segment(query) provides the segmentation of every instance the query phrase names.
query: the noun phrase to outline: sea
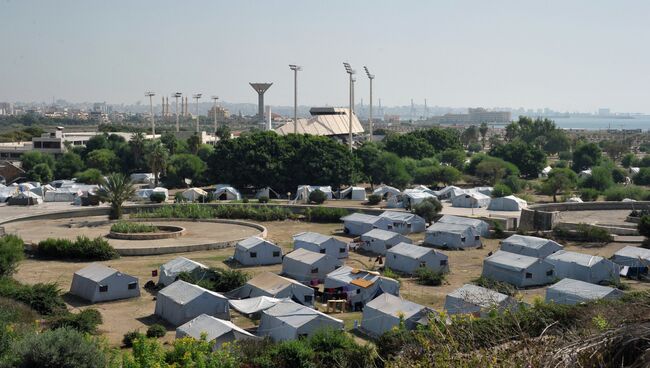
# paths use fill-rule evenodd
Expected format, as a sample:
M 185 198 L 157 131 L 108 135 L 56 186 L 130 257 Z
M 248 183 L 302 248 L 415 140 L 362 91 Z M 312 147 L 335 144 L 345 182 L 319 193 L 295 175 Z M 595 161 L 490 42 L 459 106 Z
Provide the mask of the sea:
M 554 117 L 550 119 L 555 121 L 556 125 L 561 128 L 566 129 L 597 130 L 606 130 L 611 129 L 622 130 L 633 130 L 640 129 L 644 131 L 650 130 L 650 116 L 645 115 L 628 118 L 588 117 Z

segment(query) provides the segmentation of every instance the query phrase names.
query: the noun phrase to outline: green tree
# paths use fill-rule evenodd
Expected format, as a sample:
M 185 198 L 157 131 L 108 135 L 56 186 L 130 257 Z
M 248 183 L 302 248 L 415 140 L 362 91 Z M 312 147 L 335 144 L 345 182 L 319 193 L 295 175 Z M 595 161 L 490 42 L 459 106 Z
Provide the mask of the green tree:
M 65 152 L 56 162 L 54 175 L 56 179 L 70 179 L 74 177 L 76 173 L 80 172 L 84 169 L 84 165 L 82 160 L 80 156 L 73 152 Z
M 492 197 L 495 198 L 503 197 L 507 196 L 512 195 L 512 191 L 507 185 L 500 183 L 499 183 L 494 186 L 492 193 Z
M 21 157 L 22 169 L 27 172 L 33 169 L 36 165 L 41 164 L 46 164 L 50 168 L 54 168 L 55 164 L 54 158 L 51 155 L 42 153 L 37 151 L 30 151 L 22 154 Z
M 78 182 L 86 184 L 102 184 L 103 180 L 103 176 L 101 172 L 97 169 L 88 169 L 82 172 L 76 174 L 77 183 Z
M 633 182 L 638 185 L 650 185 L 650 167 L 642 167 L 644 168 L 640 168 L 640 170 L 633 178 Z
M 197 155 L 199 148 L 201 144 L 202 143 L 201 138 L 197 133 L 195 133 L 187 139 L 187 145 L 189 150 L 191 154 Z
M 173 133 L 171 133 L 167 132 L 167 133 L 162 134 L 160 140 L 162 144 L 166 147 L 170 155 L 173 155 L 177 153 L 180 153 L 180 144 Z
M 459 181 L 460 181 L 462 175 L 460 171 L 454 167 L 448 166 L 442 166 L 435 172 L 436 181 L 440 182 L 446 185 L 451 185 Z
M 394 153 L 401 157 L 410 157 L 416 159 L 420 159 L 434 155 L 434 149 L 424 138 L 411 134 L 389 134 L 384 140 L 386 150 Z
M 154 186 L 157 187 L 159 183 L 159 178 L 161 173 L 165 174 L 167 165 L 168 157 L 167 149 L 162 145 L 160 141 L 155 141 L 148 146 L 145 155 L 147 164 L 150 170 L 154 176 Z
M 543 147 L 544 151 L 550 154 L 554 154 L 565 151 L 569 150 L 571 146 L 571 142 L 569 138 L 565 132 L 561 130 L 557 129 L 548 133 L 546 137 L 546 142 Z
M 637 227 L 639 234 L 647 238 L 650 238 L 650 217 L 649 215 L 645 215 L 641 217 Z
M 378 180 L 382 183 L 400 188 L 403 188 L 411 182 L 412 178 L 406 169 L 402 160 L 396 155 L 390 152 L 383 152 L 380 157 L 379 161 L 380 173 Z
M 461 150 L 455 149 L 448 149 L 440 153 L 440 162 L 448 164 L 459 170 L 462 170 L 465 164 L 466 156 L 465 152 Z
M 225 140 L 230 139 L 231 135 L 231 130 L 227 125 L 221 124 L 217 129 L 216 134 L 220 141 L 221 140 Z
M 45 163 L 39 163 L 26 173 L 27 178 L 31 180 L 43 183 L 47 183 L 53 180 L 54 176 L 53 172 L 49 165 Z
M 99 194 L 100 197 L 103 202 L 108 202 L 111 206 L 109 214 L 109 219 L 122 219 L 122 210 L 124 202 L 133 196 L 135 192 L 135 188 L 132 183 L 129 177 L 119 173 L 114 173 L 107 176 L 106 180 L 103 181 Z
M 428 224 L 432 223 L 436 216 L 442 209 L 442 204 L 435 198 L 427 198 L 414 206 L 412 210 L 413 213 L 423 218 Z
M 624 168 L 628 168 L 634 165 L 634 163 L 636 159 L 635 155 L 632 153 L 628 153 L 624 155 L 621 161 L 621 163 Z
M 597 166 L 592 168 L 592 172 L 590 176 L 586 177 L 581 183 L 581 187 L 592 188 L 601 191 L 605 190 L 613 186 L 614 183 L 611 170 L 606 167 Z
M 574 189 L 577 183 L 577 176 L 575 172 L 567 168 L 555 168 L 548 174 L 548 178 L 544 182 L 542 186 L 542 193 L 553 196 L 553 201 L 557 203 L 557 194 L 563 193 L 568 191 Z
M 593 143 L 587 143 L 581 145 L 577 147 L 573 153 L 573 158 L 572 169 L 577 172 L 588 169 L 598 164 L 602 158 L 602 152 L 600 148 L 597 144 Z
M 107 363 L 106 355 L 95 342 L 81 333 L 75 330 L 67 328 L 61 328 L 53 330 L 47 330 L 39 334 L 28 335 L 24 340 L 18 341 L 14 351 L 17 367 L 63 367 L 86 368 L 96 368 L 105 367 Z
M 10 276 L 15 272 L 17 265 L 24 257 L 24 244 L 22 239 L 14 235 L 7 235 L 0 238 L 0 277 L 5 277 Z
M 206 165 L 198 156 L 190 154 L 177 154 L 170 157 L 167 172 L 167 182 L 174 186 L 184 186 L 184 179 L 190 179 L 194 185 L 200 185 L 203 179 L 203 175 L 206 170 Z
M 629 152 L 629 145 L 623 142 L 619 141 L 614 141 L 608 140 L 610 141 L 603 141 L 599 143 L 603 151 L 608 154 L 608 155 L 612 160 L 617 161 L 624 153 Z
M 494 160 L 485 160 L 477 165 L 476 170 L 476 176 L 483 180 L 483 181 L 493 185 L 503 178 L 507 173 L 507 167 L 501 162 Z
M 486 142 L 487 133 L 489 132 L 489 128 L 487 124 L 488 123 L 482 122 L 479 128 L 479 132 L 481 136 L 482 147 L 485 148 Z
M 432 128 L 415 131 L 407 134 L 423 138 L 430 144 L 437 153 L 448 149 L 462 149 L 462 145 L 460 139 L 458 131 L 450 128 L 439 128 Z
M 138 132 L 133 134 L 131 138 L 128 143 L 129 150 L 130 154 L 130 160 L 132 160 L 132 165 L 135 169 L 140 170 L 146 167 L 145 159 L 146 147 L 146 142 L 144 133 Z
M 90 152 L 87 156 L 86 161 L 86 166 L 89 168 L 94 168 L 99 170 L 105 174 L 117 171 L 118 165 L 118 159 L 115 153 L 109 149 L 105 148 Z
M 514 164 L 518 167 L 522 175 L 529 177 L 536 177 L 546 165 L 546 155 L 541 149 L 520 140 L 515 140 L 507 144 L 495 147 L 490 151 L 490 155 L 497 157 Z
M 367 182 L 371 184 L 371 189 L 374 189 L 374 185 L 380 183 L 379 178 L 382 177 L 382 168 L 379 163 L 383 151 L 378 147 L 376 143 L 371 142 L 367 142 L 354 151 L 355 156 L 358 161 L 360 168 L 360 170 Z
M 480 133 L 479 129 L 474 125 L 470 126 L 464 130 L 460 137 L 461 142 L 466 146 L 470 144 L 478 142 Z

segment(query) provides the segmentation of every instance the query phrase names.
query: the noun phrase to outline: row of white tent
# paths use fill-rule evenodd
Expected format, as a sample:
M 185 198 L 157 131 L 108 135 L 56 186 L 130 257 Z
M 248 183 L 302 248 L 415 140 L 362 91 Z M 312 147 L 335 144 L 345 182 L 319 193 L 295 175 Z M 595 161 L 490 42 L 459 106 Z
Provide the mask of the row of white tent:
M 426 225 L 426 221 L 421 217 L 408 212 L 392 211 L 385 211 L 378 215 L 369 215 L 357 212 L 341 218 L 344 224 L 344 233 L 351 235 L 361 235 L 373 229 L 380 229 L 403 234 L 417 233 L 425 231 Z
M 0 203 L 7 202 L 10 204 L 23 205 L 28 205 L 39 204 L 45 202 L 68 202 L 76 205 L 80 205 L 82 196 L 96 193 L 99 188 L 97 185 L 89 185 L 77 183 L 70 181 L 60 182 L 57 187 L 51 184 L 42 185 L 34 182 L 30 183 L 15 184 L 0 187 Z M 13 197 L 14 201 L 10 201 Z

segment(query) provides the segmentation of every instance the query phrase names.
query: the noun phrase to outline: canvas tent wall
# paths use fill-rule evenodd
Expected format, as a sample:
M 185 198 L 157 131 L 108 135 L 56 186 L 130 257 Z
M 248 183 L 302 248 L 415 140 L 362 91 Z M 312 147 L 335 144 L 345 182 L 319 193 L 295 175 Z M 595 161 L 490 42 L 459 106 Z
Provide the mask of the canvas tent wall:
M 494 189 L 492 188 L 494 187 L 484 186 L 482 187 L 476 187 L 469 190 L 472 191 L 477 192 L 487 196 L 491 196 Z
M 412 243 L 411 239 L 401 234 L 380 229 L 373 229 L 361 235 L 361 248 L 366 251 L 381 255 L 385 255 L 387 250 L 400 243 Z
M 431 194 L 435 196 L 435 191 L 423 185 L 417 185 L 412 188 L 412 189 L 418 191 L 427 193 Z
M 283 301 L 268 309 L 262 312 L 259 327 L 257 332 L 259 336 L 267 336 L 276 341 L 294 340 L 300 337 L 305 337 L 310 336 L 318 330 L 326 329 L 343 330 L 344 326 L 343 321 L 331 317 L 314 309 L 289 301 Z
M 224 296 L 218 293 L 203 288 L 199 286 L 178 280 L 158 292 L 156 299 L 155 310 L 155 314 L 164 319 L 174 326 L 179 326 L 200 315 L 205 314 L 228 320 L 230 320 L 228 299 Z
M 371 230 L 376 228 L 376 223 L 380 221 L 380 217 L 356 212 L 341 218 L 341 221 L 343 221 L 344 227 L 344 233 L 351 235 L 360 235 L 365 233 Z
M 415 190 L 407 190 L 401 195 L 402 199 L 403 207 L 408 209 L 412 209 L 418 204 L 422 203 L 425 199 L 430 198 L 437 198 L 432 194 L 427 192 Z
M 200 188 L 191 188 L 182 192 L 182 196 L 188 201 L 190 202 L 194 202 L 199 200 L 208 196 L 208 193 L 204 190 Z
M 234 257 L 233 258 L 241 264 L 246 266 L 279 264 L 282 263 L 282 249 L 278 246 L 269 241 L 259 237 L 253 236 L 238 242 L 235 247 Z
M 463 194 L 453 197 L 451 201 L 453 207 L 468 208 L 487 208 L 490 202 L 490 197 L 480 193 L 476 192 L 468 192 Z
M 379 295 L 386 293 L 394 295 L 399 295 L 400 284 L 396 280 L 382 276 L 378 273 L 365 270 L 357 269 L 347 266 L 343 266 L 331 272 L 325 277 L 324 286 L 326 294 L 335 295 L 336 300 L 345 298 L 355 310 L 360 310 L 365 304 Z
M 130 177 L 131 181 L 135 184 L 150 184 L 154 182 L 155 181 L 155 177 L 153 173 L 134 173 L 130 175 Z
M 451 215 L 444 215 L 436 222 L 441 223 L 456 224 L 465 225 L 469 225 L 475 228 L 480 235 L 485 237 L 489 235 L 489 226 L 487 222 L 478 219 L 459 216 Z
M 136 190 L 136 191 L 132 199 L 138 201 L 149 201 L 152 194 L 156 193 L 156 194 L 160 193 L 160 194 L 164 195 L 165 201 L 167 200 L 169 196 L 168 189 L 161 187 L 154 188 L 145 188 Z
M 555 275 L 559 278 L 570 278 L 595 284 L 608 283 L 613 282 L 618 284 L 619 280 L 620 266 L 611 261 L 598 256 L 594 256 L 580 253 L 561 250 L 547 257 L 546 260 L 555 267 Z
M 178 257 L 160 266 L 159 273 L 159 279 L 158 283 L 162 285 L 169 285 L 176 281 L 180 273 L 185 272 L 189 273 L 196 278 L 200 278 L 204 275 L 204 271 L 208 269 L 207 266 L 184 257 Z
M 500 249 L 504 251 L 540 258 L 546 258 L 547 256 L 563 249 L 562 245 L 552 240 L 538 237 L 515 234 L 502 241 Z
M 364 188 L 360 187 L 356 187 L 352 186 L 342 190 L 339 194 L 339 199 L 361 200 L 361 201 L 366 200 L 366 193 Z
M 297 188 L 296 195 L 294 201 L 305 201 L 305 202 L 309 200 L 309 195 L 313 192 L 317 190 L 321 191 L 325 194 L 327 199 L 329 200 L 333 199 L 333 195 L 331 186 L 317 186 L 301 185 Z
M 452 198 L 455 194 L 459 194 L 463 192 L 464 191 L 460 188 L 456 186 L 447 186 L 442 189 L 438 191 L 434 191 L 433 193 L 437 198 L 442 199 L 448 199 Z
M 384 199 L 391 198 L 389 197 L 400 195 L 401 193 L 402 192 L 398 189 L 390 186 L 384 185 L 383 185 L 374 190 L 372 194 L 381 196 Z
M 514 196 L 510 195 L 505 197 L 494 198 L 489 202 L 488 210 L 499 211 L 520 211 L 527 207 L 527 202 L 524 200 Z
M 445 309 L 448 314 L 471 314 L 477 316 L 485 316 L 489 311 L 493 310 L 502 311 L 511 309 L 515 309 L 518 305 L 517 301 L 513 298 L 507 295 L 500 293 L 493 290 L 470 284 L 466 284 L 447 295 L 445 301 Z
M 214 197 L 219 200 L 239 200 L 242 198 L 240 193 L 238 190 L 231 186 L 223 184 L 218 184 L 215 188 Z
M 525 287 L 543 285 L 551 283 L 555 277 L 552 265 L 541 259 L 503 251 L 496 251 L 494 254 L 484 259 L 483 266 L 482 276 L 497 281 L 508 283 L 517 287 Z
M 313 252 L 302 247 L 291 252 L 284 256 L 282 264 L 282 273 L 291 278 L 303 282 L 317 282 L 324 279 L 327 274 L 340 266 L 340 261 L 332 256 L 326 254 Z
M 426 222 L 422 217 L 408 212 L 394 211 L 385 211 L 378 216 L 384 220 L 377 222 L 377 228 L 402 234 L 406 234 L 424 232 L 426 228 Z
M 243 299 L 263 296 L 277 298 L 289 298 L 294 301 L 309 306 L 313 305 L 314 299 L 314 289 L 289 278 L 283 277 L 271 272 L 263 272 L 249 280 L 243 286 L 228 293 L 228 297 Z
M 567 278 L 563 279 L 546 289 L 546 302 L 553 302 L 560 304 L 573 305 L 600 299 L 608 299 L 608 300 L 620 298 L 624 292 L 614 288 L 593 284 L 578 280 Z
M 437 273 L 445 273 L 449 272 L 448 256 L 439 251 L 429 248 L 407 243 L 400 243 L 388 250 L 386 254 L 386 266 L 392 270 L 410 274 L 414 274 L 418 268 L 423 267 Z
M 640 275 L 647 274 L 650 266 L 650 249 L 648 249 L 632 246 L 626 246 L 615 253 L 611 259 L 615 263 L 620 266 L 626 268 L 626 275 L 635 277 Z
M 284 299 L 275 298 L 264 296 L 259 296 L 252 298 L 237 300 L 230 299 L 229 304 L 231 308 L 246 316 L 251 316 L 259 314 L 262 311 L 272 307 Z
M 43 203 L 42 198 L 36 194 L 30 191 L 24 191 L 26 192 L 21 192 L 11 197 L 7 200 L 7 204 L 11 206 L 18 205 L 22 206 L 37 205 Z
M 219 349 L 223 343 L 249 339 L 253 340 L 258 338 L 252 334 L 229 321 L 216 318 L 206 314 L 202 314 L 175 329 L 176 330 L 176 338 L 191 337 L 199 341 L 204 337 L 212 346 L 213 351 Z
M 389 294 L 382 294 L 377 297 L 364 306 L 361 324 L 362 329 L 368 332 L 373 336 L 379 336 L 399 325 L 403 321 L 404 325 L 407 330 L 414 330 L 418 325 L 420 320 L 426 317 L 427 308 L 423 306 Z
M 138 279 L 132 276 L 122 273 L 117 270 L 98 263 L 93 263 L 74 273 L 70 290 L 70 293 L 93 303 L 136 297 L 140 296 L 140 291 Z
M 481 247 L 482 243 L 478 232 L 473 226 L 466 224 L 454 224 L 437 222 L 427 228 L 424 240 L 424 244 L 449 249 L 464 249 Z
M 74 187 L 68 188 L 59 188 L 54 191 L 47 191 L 43 200 L 46 202 L 74 202 L 75 198 L 82 195 L 82 191 Z
M 306 249 L 315 252 L 326 254 L 339 259 L 348 257 L 348 244 L 331 236 L 328 236 L 312 232 L 303 232 L 293 236 L 294 249 Z

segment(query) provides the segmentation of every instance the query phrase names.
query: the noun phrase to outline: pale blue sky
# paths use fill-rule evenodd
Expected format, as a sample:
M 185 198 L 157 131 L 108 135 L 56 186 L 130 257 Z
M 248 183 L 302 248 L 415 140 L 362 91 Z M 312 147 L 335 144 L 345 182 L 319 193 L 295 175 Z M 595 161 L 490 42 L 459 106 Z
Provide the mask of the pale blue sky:
M 113 103 L 142 101 L 145 89 L 167 94 L 174 92 L 216 94 L 228 102 L 256 102 L 256 95 L 248 85 L 249 81 L 275 82 L 267 94 L 268 104 L 285 105 L 293 104 L 293 78 L 287 65 L 294 62 L 305 66 L 299 81 L 300 105 L 343 105 L 347 103 L 347 77 L 341 63 L 348 60 L 360 73 L 366 64 L 376 76 L 374 93 L 386 105 L 407 105 L 412 97 L 420 104 L 426 97 L 431 106 L 472 106 L 549 107 L 564 111 L 591 111 L 604 106 L 616 111 L 650 112 L 650 46 L 650 1 L 483 1 L 280 1 L 65 1 L 0 0 L 0 101 L 50 101 L 53 96 L 73 101 L 105 101 Z M 367 78 L 360 74 L 356 96 L 367 102 Z

